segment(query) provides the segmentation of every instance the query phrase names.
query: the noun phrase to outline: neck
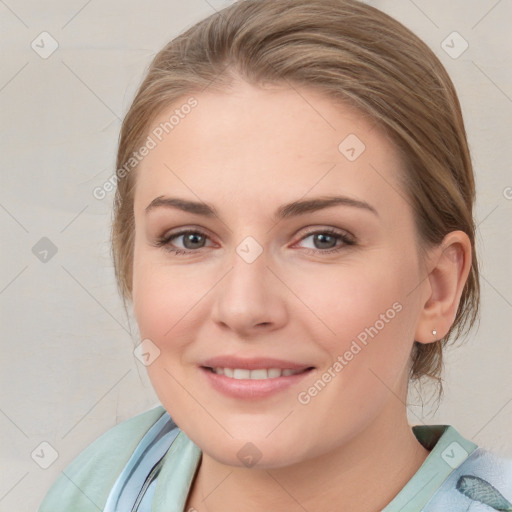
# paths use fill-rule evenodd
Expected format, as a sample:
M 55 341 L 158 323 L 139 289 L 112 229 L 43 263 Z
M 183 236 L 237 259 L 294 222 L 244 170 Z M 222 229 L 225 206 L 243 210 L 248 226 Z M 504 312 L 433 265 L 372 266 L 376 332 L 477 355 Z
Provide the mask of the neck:
M 264 510 L 285 510 L 301 512 L 330 511 L 372 512 L 384 509 L 417 471 L 429 453 L 417 440 L 409 426 L 403 405 L 399 403 L 403 413 L 397 417 L 397 409 L 384 413 L 366 429 L 355 436 L 348 443 L 320 456 L 291 466 L 263 469 L 233 467 L 222 464 L 203 453 L 201 464 L 191 488 L 185 510 L 195 509 L 200 512 L 254 512 Z

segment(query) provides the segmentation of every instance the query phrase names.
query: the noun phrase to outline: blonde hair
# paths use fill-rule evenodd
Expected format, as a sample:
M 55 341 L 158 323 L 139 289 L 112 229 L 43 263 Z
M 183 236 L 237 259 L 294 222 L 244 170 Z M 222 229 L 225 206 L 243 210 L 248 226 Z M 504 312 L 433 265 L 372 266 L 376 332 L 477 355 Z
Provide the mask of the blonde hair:
M 475 228 L 472 215 L 475 192 L 473 172 L 460 105 L 453 84 L 441 63 L 427 45 L 400 23 L 379 10 L 355 0 L 243 0 L 201 21 L 167 44 L 155 57 L 124 119 L 120 135 L 116 166 L 118 173 L 112 233 L 114 263 L 119 289 L 125 301 L 131 299 L 134 228 L 133 196 L 136 179 L 136 166 L 131 173 L 119 173 L 148 135 L 149 127 L 157 115 L 187 94 L 198 93 L 206 88 L 226 89 L 238 76 L 255 86 L 267 82 L 309 87 L 354 107 L 381 126 L 402 156 L 405 170 L 403 178 L 404 190 L 413 208 L 420 252 L 440 242 L 448 232 L 463 230 L 472 242 L 472 266 L 463 291 L 454 323 L 445 337 L 435 343 L 423 344 L 414 341 L 410 378 L 430 377 L 438 383 L 440 397 L 443 349 L 451 335 L 456 339 L 471 328 L 478 316 L 479 298 L 479 277 L 475 246 Z

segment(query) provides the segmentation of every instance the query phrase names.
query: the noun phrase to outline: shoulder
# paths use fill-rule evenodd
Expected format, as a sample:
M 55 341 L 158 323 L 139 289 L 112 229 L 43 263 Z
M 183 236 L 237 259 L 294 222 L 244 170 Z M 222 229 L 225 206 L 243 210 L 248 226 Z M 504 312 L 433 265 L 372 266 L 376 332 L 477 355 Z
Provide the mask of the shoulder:
M 443 484 L 425 510 L 429 511 L 439 510 L 439 507 L 448 506 L 450 510 L 470 510 L 474 512 L 492 510 L 507 510 L 512 511 L 512 458 L 504 457 L 478 446 L 458 467 L 457 466 Z
M 458 491 L 464 494 L 472 494 L 469 490 L 475 482 L 482 481 L 499 486 L 502 490 L 507 492 L 510 500 L 512 500 L 512 458 L 504 457 L 497 454 L 484 448 L 480 447 L 471 454 L 457 470 L 455 474 L 458 478 L 456 486 Z
M 140 441 L 148 431 L 166 411 L 161 405 L 122 422 L 106 432 L 87 447 L 63 470 L 48 492 L 40 506 L 37 512 L 57 512 L 70 510 L 71 505 L 74 512 L 85 512 L 102 510 L 108 494 L 116 479 Z

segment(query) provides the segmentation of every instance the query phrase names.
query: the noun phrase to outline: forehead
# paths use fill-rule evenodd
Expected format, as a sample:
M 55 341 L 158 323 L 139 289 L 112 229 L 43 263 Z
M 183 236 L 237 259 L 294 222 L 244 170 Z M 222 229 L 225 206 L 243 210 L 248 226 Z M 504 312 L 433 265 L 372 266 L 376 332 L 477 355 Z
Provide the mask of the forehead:
M 135 195 L 136 208 L 144 207 L 155 197 L 167 193 L 196 199 L 203 198 L 209 202 L 232 202 L 236 196 L 247 208 L 249 199 L 261 209 L 269 200 L 281 203 L 294 200 L 307 194 L 349 193 L 354 197 L 378 202 L 400 200 L 398 175 L 401 165 L 397 151 L 372 120 L 351 108 L 335 102 L 321 93 L 310 89 L 278 86 L 256 87 L 241 81 L 228 90 L 205 92 L 193 95 L 197 104 L 192 108 L 181 108 L 191 96 L 185 96 L 157 116 L 148 133 L 155 145 L 139 165 Z

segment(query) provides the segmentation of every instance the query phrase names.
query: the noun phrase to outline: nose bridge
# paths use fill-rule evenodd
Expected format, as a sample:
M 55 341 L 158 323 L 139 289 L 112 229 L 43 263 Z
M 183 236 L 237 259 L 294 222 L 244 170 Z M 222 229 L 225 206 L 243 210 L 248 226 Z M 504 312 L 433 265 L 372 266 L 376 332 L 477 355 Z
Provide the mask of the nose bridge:
M 266 266 L 272 264 L 268 259 L 269 252 L 252 237 L 247 237 L 236 247 L 230 262 L 231 269 L 220 282 L 217 290 L 213 312 L 213 317 L 216 322 L 229 327 L 233 330 L 248 334 L 251 330 L 264 325 L 275 328 L 285 320 L 285 308 L 282 295 L 283 291 L 278 282 Z
M 268 263 L 268 252 L 257 242 L 251 237 L 246 237 L 235 249 L 235 253 L 231 259 L 231 263 L 232 269 L 228 277 L 228 282 L 230 290 L 235 292 L 257 296 L 267 284 L 268 279 L 266 275 L 268 271 L 267 267 Z

